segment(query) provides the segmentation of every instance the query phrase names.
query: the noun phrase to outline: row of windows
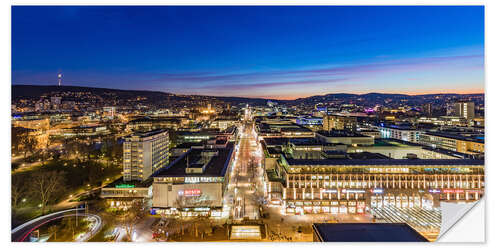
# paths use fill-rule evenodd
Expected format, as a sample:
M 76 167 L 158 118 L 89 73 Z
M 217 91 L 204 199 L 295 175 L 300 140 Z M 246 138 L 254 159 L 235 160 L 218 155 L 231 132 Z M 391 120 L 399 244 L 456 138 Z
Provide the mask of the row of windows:
M 469 181 L 424 181 L 420 180 L 420 181 L 414 180 L 416 181 L 372 181 L 350 182 L 346 181 L 328 182 L 322 182 L 318 183 L 314 182 L 289 182 L 287 185 L 288 188 L 356 188 L 484 188 L 484 181 L 475 180 Z
M 447 174 L 422 175 L 396 174 L 373 174 L 359 175 L 341 174 L 336 175 L 288 175 L 288 181 L 299 180 L 336 180 L 395 180 L 443 180 L 447 179 L 452 180 L 467 180 L 480 178 L 482 180 L 484 179 L 484 175 L 480 174 L 476 175 L 466 174 L 455 174 L 451 175 Z

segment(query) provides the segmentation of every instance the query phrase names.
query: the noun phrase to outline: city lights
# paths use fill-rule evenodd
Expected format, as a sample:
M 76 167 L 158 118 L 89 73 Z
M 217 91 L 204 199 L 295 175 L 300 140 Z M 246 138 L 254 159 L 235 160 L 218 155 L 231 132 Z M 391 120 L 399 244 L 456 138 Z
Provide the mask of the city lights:
M 442 232 L 444 204 L 465 205 L 480 201 L 485 195 L 485 135 L 484 54 L 484 11 L 482 6 L 463 6 L 459 8 L 419 6 L 389 7 L 320 6 L 313 8 L 282 6 L 186 7 L 160 6 L 123 8 L 67 6 L 13 6 L 12 11 L 12 42 L 11 131 L 11 240 L 18 242 L 96 241 L 119 242 L 327 241 L 349 235 L 347 241 L 368 240 L 408 241 L 398 233 L 381 233 L 386 225 L 410 233 L 413 241 L 435 241 Z M 50 59 L 49 52 L 71 55 Z M 151 40 L 141 48 L 138 38 Z M 269 23 L 269 17 L 288 21 Z M 198 29 L 210 27 L 208 36 Z M 109 23 L 120 25 L 109 30 Z M 366 238 L 371 229 L 377 232 Z M 366 38 L 377 33 L 377 39 Z

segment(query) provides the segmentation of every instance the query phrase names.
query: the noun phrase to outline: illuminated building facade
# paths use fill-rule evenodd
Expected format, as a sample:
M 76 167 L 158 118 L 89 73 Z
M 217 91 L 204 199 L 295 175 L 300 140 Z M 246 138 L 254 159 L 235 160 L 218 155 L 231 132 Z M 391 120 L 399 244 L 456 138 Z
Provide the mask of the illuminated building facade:
M 125 138 L 125 142 L 123 144 L 123 156 L 124 180 L 127 181 L 135 181 L 133 180 L 143 181 L 147 179 L 153 172 L 163 167 L 167 166 L 169 154 L 169 133 L 165 130 L 156 130 L 152 131 L 134 134 Z
M 140 200 L 145 201 L 151 198 L 152 194 L 152 181 L 153 180 L 149 179 L 143 182 L 139 181 L 130 181 L 124 182 L 123 178 L 120 178 L 102 188 L 101 190 L 100 197 L 105 200 L 107 205 L 112 208 L 123 209 L 127 209 L 135 201 Z
M 213 120 L 210 125 L 210 128 L 216 128 L 220 130 L 225 130 L 238 124 L 239 120 L 235 119 L 224 119 L 218 118 L 214 120 Z
M 310 129 L 303 126 L 295 123 L 294 119 L 280 118 L 258 118 L 256 122 L 256 130 L 260 138 L 281 137 L 287 137 L 291 138 L 296 137 L 314 137 L 315 132 Z
M 157 117 L 153 118 L 149 117 L 143 117 L 141 118 L 135 119 L 128 122 L 126 126 L 127 130 L 138 131 L 148 131 L 160 129 L 172 129 L 177 130 L 182 124 L 182 120 L 179 118 L 169 118 Z
M 35 138 L 36 141 L 35 146 L 36 149 L 44 149 L 47 147 L 49 140 L 50 121 L 50 120 L 46 118 L 44 119 L 14 119 L 12 122 L 12 127 L 18 127 L 28 133 L 28 136 Z
M 169 164 L 169 166 L 159 170 L 153 174 L 153 192 L 152 213 L 157 214 L 188 216 L 211 216 L 218 217 L 222 216 L 223 200 L 223 195 L 229 180 L 229 173 L 228 168 L 232 167 L 234 155 L 234 143 L 226 141 L 223 145 L 214 145 L 208 144 L 201 148 L 192 148 L 174 161 Z
M 417 143 L 419 140 L 421 132 L 417 130 L 411 128 L 395 126 L 379 126 L 378 128 L 379 132 L 380 130 L 381 138 L 388 138 Z
M 386 206 L 391 206 L 399 208 L 407 208 L 416 207 L 424 209 L 431 209 L 439 204 L 439 200 L 462 201 L 475 201 L 482 197 L 484 186 L 484 160 L 464 160 L 380 159 L 370 159 L 366 160 L 344 159 L 309 160 L 289 159 L 282 156 L 279 163 L 281 171 L 274 179 L 274 183 L 268 182 L 268 197 L 273 205 L 281 203 L 285 212 L 291 214 L 322 213 L 342 214 L 347 213 L 364 213 L 371 208 L 380 208 Z M 282 190 L 278 187 L 282 184 Z
M 484 154 L 484 135 L 475 137 L 469 137 L 453 134 L 448 133 L 432 132 L 426 132 L 420 135 L 420 143 L 427 146 L 435 148 L 441 148 L 462 153 L 469 154 Z
M 464 101 L 460 102 L 457 102 L 453 104 L 453 113 L 455 116 L 462 117 L 468 120 L 470 120 L 475 118 L 475 106 L 474 102 L 469 102 Z
M 355 132 L 357 128 L 357 118 L 352 116 L 336 115 L 324 115 L 323 118 L 323 130 L 327 131 L 334 130 L 346 130 Z

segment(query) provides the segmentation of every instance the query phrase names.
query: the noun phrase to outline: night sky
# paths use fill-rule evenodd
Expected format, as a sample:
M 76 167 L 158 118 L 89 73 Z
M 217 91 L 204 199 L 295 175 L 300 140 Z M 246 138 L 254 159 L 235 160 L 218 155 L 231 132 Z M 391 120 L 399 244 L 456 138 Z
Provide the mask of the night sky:
M 64 85 L 150 90 L 157 90 L 181 94 L 256 97 L 287 99 L 332 93 L 366 93 L 373 92 L 414 94 L 433 93 L 484 93 L 484 7 L 346 7 L 147 7 L 60 7 L 52 6 L 42 7 L 14 6 L 12 10 L 12 84 L 57 85 L 57 73 L 62 72 Z

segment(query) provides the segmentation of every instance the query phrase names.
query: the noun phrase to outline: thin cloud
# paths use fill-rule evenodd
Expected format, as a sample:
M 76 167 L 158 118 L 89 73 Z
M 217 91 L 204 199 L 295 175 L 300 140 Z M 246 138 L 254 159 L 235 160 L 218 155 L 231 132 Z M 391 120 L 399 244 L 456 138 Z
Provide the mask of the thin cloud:
M 247 84 L 222 85 L 214 86 L 206 86 L 199 88 L 201 89 L 224 90 L 228 91 L 243 90 L 248 90 L 264 88 L 279 87 L 302 85 L 318 84 L 331 83 L 343 81 L 348 80 L 347 78 L 343 78 L 339 79 L 335 79 L 313 80 L 294 81 L 274 82 L 259 83 Z

